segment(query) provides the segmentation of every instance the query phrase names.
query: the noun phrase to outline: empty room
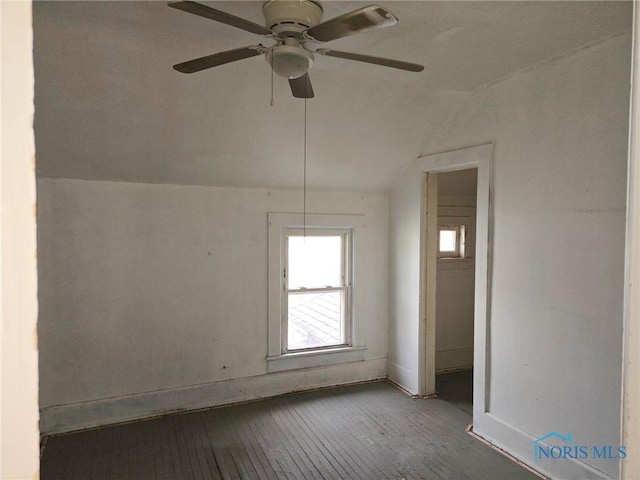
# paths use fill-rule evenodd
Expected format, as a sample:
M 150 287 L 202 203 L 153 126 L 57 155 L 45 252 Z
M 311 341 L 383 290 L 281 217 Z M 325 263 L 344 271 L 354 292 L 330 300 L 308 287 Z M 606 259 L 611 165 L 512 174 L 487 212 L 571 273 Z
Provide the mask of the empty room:
M 270 0 L 266 1 L 2 1 L 2 337 L 2 479 L 475 479 L 640 479 L 638 271 L 638 4 L 631 1 L 387 1 L 374 4 L 358 1 Z

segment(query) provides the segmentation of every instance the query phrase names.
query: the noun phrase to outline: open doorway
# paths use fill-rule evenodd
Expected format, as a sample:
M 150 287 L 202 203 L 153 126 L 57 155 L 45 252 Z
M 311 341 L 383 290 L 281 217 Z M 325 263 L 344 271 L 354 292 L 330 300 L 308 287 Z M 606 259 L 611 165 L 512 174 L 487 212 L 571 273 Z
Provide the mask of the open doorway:
M 477 184 L 477 168 L 430 174 L 437 175 L 438 196 L 436 283 L 435 358 L 436 390 L 438 397 L 455 405 L 472 416 L 473 410 L 473 374 L 475 263 L 475 247 Z
M 491 239 L 491 172 L 493 144 L 487 144 L 473 147 L 421 157 L 419 167 L 424 174 L 421 231 L 420 281 L 419 364 L 419 392 L 423 397 L 437 394 L 436 383 L 437 372 L 456 369 L 466 371 L 465 386 L 453 394 L 465 396 L 466 401 L 472 394 L 472 404 L 467 403 L 466 410 L 472 410 L 474 428 L 482 429 L 490 407 L 490 374 L 487 352 L 489 348 Z M 438 263 L 443 265 L 443 255 L 456 256 L 459 260 L 446 266 L 455 265 L 461 269 L 471 266 L 473 296 L 465 298 L 466 319 L 459 322 L 467 327 L 454 342 L 443 336 L 443 329 L 438 327 L 437 299 L 438 295 Z M 447 196 L 452 196 L 448 184 L 460 182 L 465 173 L 455 173 L 471 169 L 473 177 L 466 180 L 475 187 L 475 200 L 467 199 L 458 201 L 457 209 L 447 209 L 445 203 L 453 203 Z M 440 177 L 443 181 L 442 203 L 438 194 Z M 440 294 L 447 294 L 446 287 L 440 286 Z M 473 313 L 471 323 L 468 312 L 471 304 Z M 440 234 L 445 244 L 440 251 Z M 455 174 L 450 177 L 444 176 L 451 172 Z M 472 385 L 468 383 L 471 377 Z

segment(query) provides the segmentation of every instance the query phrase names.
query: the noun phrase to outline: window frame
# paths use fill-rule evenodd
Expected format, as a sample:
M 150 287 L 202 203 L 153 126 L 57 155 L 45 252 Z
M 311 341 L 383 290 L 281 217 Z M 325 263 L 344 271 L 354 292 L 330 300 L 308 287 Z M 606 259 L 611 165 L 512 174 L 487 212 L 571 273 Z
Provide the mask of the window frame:
M 364 271 L 364 266 L 357 261 L 362 235 L 358 234 L 365 228 L 365 215 L 349 214 L 307 214 L 305 219 L 301 213 L 268 213 L 268 331 L 267 372 L 272 373 L 296 369 L 337 364 L 364 360 L 366 351 L 366 325 L 358 315 L 358 305 L 365 301 L 366 297 L 363 287 L 367 282 L 358 282 Z M 348 247 L 350 267 L 349 323 L 350 344 L 290 351 L 283 349 L 285 332 L 283 314 L 287 313 L 283 308 L 283 297 L 285 293 L 283 282 L 283 272 L 286 265 L 282 249 L 286 238 L 286 231 L 294 229 L 312 231 L 319 229 L 326 231 L 351 229 L 349 249 Z
M 466 259 L 465 253 L 466 233 L 467 226 L 463 223 L 458 223 L 454 224 L 438 224 L 438 246 L 437 253 L 439 259 Z M 455 250 L 451 251 L 442 251 L 440 243 L 442 231 L 455 231 Z

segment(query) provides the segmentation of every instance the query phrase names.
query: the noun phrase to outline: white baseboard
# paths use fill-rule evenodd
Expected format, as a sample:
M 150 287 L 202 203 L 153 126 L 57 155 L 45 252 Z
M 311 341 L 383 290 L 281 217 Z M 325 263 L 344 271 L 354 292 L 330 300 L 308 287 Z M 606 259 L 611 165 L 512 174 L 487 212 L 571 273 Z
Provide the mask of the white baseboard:
M 418 394 L 418 386 L 416 382 L 416 376 L 414 372 L 391 360 L 388 360 L 388 376 L 391 381 L 412 395 Z
M 573 480 L 613 480 L 614 477 L 610 476 L 594 467 L 576 459 L 541 459 L 534 461 L 534 450 L 533 443 L 536 438 L 503 421 L 489 413 L 481 414 L 482 418 L 478 421 L 476 412 L 474 410 L 474 424 L 473 429 L 474 433 L 535 470 L 552 479 Z M 599 460 L 603 462 L 616 462 L 616 460 Z
M 438 375 L 442 374 L 457 373 L 468 371 L 472 371 L 473 370 L 473 366 L 466 366 L 462 367 L 457 367 L 446 369 L 436 370 L 436 374 Z
M 245 378 L 172 389 L 44 408 L 40 412 L 40 430 L 43 435 L 57 434 L 95 427 L 143 419 L 162 415 L 266 398 L 292 392 L 363 381 L 387 378 L 387 359 L 383 358 L 317 368 L 274 373 Z
M 435 357 L 436 373 L 442 373 L 446 371 L 452 371 L 471 368 L 473 367 L 474 356 L 473 351 L 473 347 L 463 348 L 441 351 L 436 352 Z

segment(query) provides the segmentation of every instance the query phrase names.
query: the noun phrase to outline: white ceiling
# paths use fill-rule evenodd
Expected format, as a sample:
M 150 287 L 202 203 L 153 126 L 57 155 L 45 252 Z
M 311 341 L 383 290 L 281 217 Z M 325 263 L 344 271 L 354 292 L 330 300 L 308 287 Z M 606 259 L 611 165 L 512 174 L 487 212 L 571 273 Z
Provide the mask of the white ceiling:
M 187 75 L 172 70 L 173 64 L 216 52 L 264 42 L 265 38 L 167 7 L 166 2 L 87 2 L 46 1 L 34 3 L 34 50 L 36 81 L 36 141 L 38 176 L 181 184 L 300 188 L 302 179 L 304 101 L 292 98 L 286 79 L 274 78 L 275 106 L 270 106 L 271 74 L 262 56 Z M 307 102 L 308 185 L 312 188 L 355 191 L 384 191 L 393 183 L 399 169 L 416 158 L 430 136 L 463 104 L 473 90 L 521 69 L 631 28 L 631 2 L 487 2 L 380 1 L 401 19 L 395 27 L 367 32 L 325 44 L 329 48 L 399 59 L 426 65 L 423 73 L 412 73 L 317 55 L 311 74 L 316 97 Z M 202 2 L 262 24 L 261 2 Z M 363 2 L 324 1 L 325 20 L 362 6 Z

